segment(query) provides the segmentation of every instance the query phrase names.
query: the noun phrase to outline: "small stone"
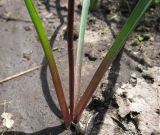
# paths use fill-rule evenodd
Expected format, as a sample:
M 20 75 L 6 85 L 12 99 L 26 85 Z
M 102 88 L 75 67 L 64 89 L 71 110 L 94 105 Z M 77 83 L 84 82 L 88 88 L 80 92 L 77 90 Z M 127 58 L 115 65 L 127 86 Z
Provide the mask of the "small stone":
M 136 86 L 137 82 L 137 79 L 133 78 L 132 79 L 131 77 L 130 82 L 132 85 L 132 86 Z
M 154 41 L 154 37 L 152 35 L 150 38 L 150 41 Z
M 25 31 L 31 31 L 33 29 L 29 26 L 24 26 Z
M 42 6 L 38 6 L 39 10 L 44 10 L 45 8 L 45 6 L 41 5 Z
M 30 60 L 31 58 L 31 53 L 27 54 L 29 53 L 23 53 L 23 58 L 27 60 Z
M 152 64 L 152 60 L 147 56 L 148 55 L 144 53 L 142 58 L 143 64 L 144 62 L 147 66 L 152 67 L 153 67 Z
M 143 66 L 140 64 L 138 64 L 136 68 L 137 71 L 142 72 L 143 72 Z
M 10 12 L 5 12 L 4 15 L 7 19 L 8 22 L 12 16 L 12 13 Z
M 133 54 L 137 56 L 138 54 L 138 52 L 133 52 Z
M 53 13 L 47 13 L 45 16 L 46 19 L 53 19 Z
M 122 84 L 121 89 L 125 89 L 126 88 L 126 84 Z
M 132 84 L 132 86 L 136 86 L 137 82 L 137 78 L 135 73 L 134 73 L 132 74 L 131 75 L 130 84 Z
M 93 51 L 89 51 L 85 53 L 85 57 L 89 57 L 87 58 L 91 61 L 96 61 L 97 59 L 97 57 Z
M 132 73 L 131 76 L 132 78 L 136 78 L 136 73 Z
M 150 83 L 154 83 L 154 78 L 152 72 L 150 72 L 144 71 L 142 75 L 142 76 L 146 81 Z
M 56 21 L 54 19 L 50 19 L 49 18 L 48 23 L 54 23 Z
M 120 18 L 118 15 L 115 15 L 111 17 L 111 21 L 115 22 L 119 22 Z M 110 11 L 109 8 L 108 11 Z
M 37 3 L 38 6 L 42 6 L 43 5 L 41 1 L 38 0 Z

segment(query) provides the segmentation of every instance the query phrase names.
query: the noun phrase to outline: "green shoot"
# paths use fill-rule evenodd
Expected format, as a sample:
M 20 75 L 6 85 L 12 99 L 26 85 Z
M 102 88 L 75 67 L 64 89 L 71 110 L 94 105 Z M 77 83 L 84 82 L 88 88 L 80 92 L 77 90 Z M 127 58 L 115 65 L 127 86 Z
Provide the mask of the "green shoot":
M 79 99 L 80 93 L 80 86 L 81 76 L 81 72 L 83 57 L 83 48 L 85 32 L 86 28 L 87 20 L 88 12 L 89 10 L 90 0 L 83 0 L 82 14 L 81 17 L 80 29 L 78 42 L 77 57 L 76 63 L 75 78 L 75 96 L 74 105 L 76 105 Z
M 98 0 L 90 0 L 90 10 L 92 11 L 97 9 L 98 4 Z
M 109 67 L 110 65 L 116 57 L 120 51 L 123 47 L 125 43 L 125 42 L 130 34 L 134 29 L 141 18 L 142 16 L 145 12 L 149 5 L 151 4 L 152 0 L 139 0 L 139 1 L 131 14 L 127 21 L 118 35 L 115 41 L 109 51 L 106 55 L 96 72 L 90 82 L 88 86 L 77 105 L 75 109 L 75 111 L 74 122 L 78 122 L 83 111 L 90 99 L 97 87 L 100 81 Z
M 155 5 L 156 4 L 160 4 L 160 0 L 154 0 Z
M 73 40 L 73 27 L 74 23 L 73 25 L 74 21 L 74 0 L 68 0 L 68 29 L 67 27 L 68 33 L 68 51 L 69 67 L 69 87 L 70 103 L 70 113 L 71 119 L 73 119 L 74 103 L 74 55 Z
M 63 116 L 64 121 L 66 125 L 70 124 L 70 117 L 68 109 L 65 98 L 63 91 L 63 90 L 60 79 L 56 65 L 56 63 L 52 53 L 52 49 L 48 40 L 47 36 L 43 27 L 40 19 L 34 5 L 32 0 L 24 0 L 25 3 L 32 20 L 33 23 L 40 39 L 45 55 L 48 61 L 49 66 L 52 77 L 52 78 L 55 88 L 59 103 Z

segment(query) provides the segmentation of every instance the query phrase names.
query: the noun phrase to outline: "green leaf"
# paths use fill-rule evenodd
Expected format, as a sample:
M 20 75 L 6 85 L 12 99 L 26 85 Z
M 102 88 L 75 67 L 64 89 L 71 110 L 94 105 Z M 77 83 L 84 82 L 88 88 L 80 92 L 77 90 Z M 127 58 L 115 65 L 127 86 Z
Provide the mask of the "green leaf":
M 87 22 L 88 12 L 89 10 L 90 0 L 83 0 L 82 12 L 81 17 L 80 29 L 78 42 L 77 55 L 76 65 L 75 76 L 75 104 L 76 106 L 78 99 L 79 101 L 80 91 L 80 87 L 81 73 L 82 63 L 83 57 L 83 53 L 84 39 L 85 33 Z
M 92 11 L 97 9 L 98 4 L 98 0 L 90 0 L 90 10 Z
M 80 99 L 80 100 L 77 105 L 75 109 L 75 114 L 74 121 L 77 122 L 78 122 L 83 111 L 93 94 L 97 87 L 100 81 L 109 67 L 110 65 L 116 57 L 120 51 L 123 47 L 128 37 L 134 29 L 138 23 L 142 16 L 145 12 L 147 8 L 148 8 L 152 1 L 153 0 L 139 0 L 139 1 L 133 11 L 125 24 L 116 38 L 116 39 L 113 44 L 109 51 L 101 63 L 99 67 L 93 77 L 84 93 Z
M 155 5 L 156 4 L 160 4 L 160 0 L 154 0 Z
M 48 39 L 43 26 L 42 25 L 41 21 L 36 10 L 32 0 L 24 0 L 25 3 L 31 18 L 41 42 L 41 44 L 43 48 L 43 50 L 48 61 L 49 66 L 52 77 L 52 78 L 55 88 L 59 103 L 63 116 L 64 121 L 67 126 L 70 122 L 70 117 L 68 109 L 65 98 L 63 91 L 63 90 L 60 79 L 57 67 L 56 68 L 56 63 L 52 53 L 52 49 L 51 47 Z

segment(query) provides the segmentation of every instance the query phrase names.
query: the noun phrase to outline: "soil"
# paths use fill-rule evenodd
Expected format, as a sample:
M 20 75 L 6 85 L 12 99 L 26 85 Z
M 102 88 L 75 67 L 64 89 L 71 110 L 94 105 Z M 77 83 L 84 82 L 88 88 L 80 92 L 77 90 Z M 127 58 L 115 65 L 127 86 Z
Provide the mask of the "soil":
M 151 135 L 160 135 L 160 102 L 159 98 L 160 94 L 160 5 L 151 5 L 147 12 L 126 43 L 125 47 L 118 56 L 104 76 L 90 102 L 81 117 L 81 122 L 91 135 Z M 37 35 L 26 9 L 23 1 L 15 0 L 0 0 L 0 76 L 0 80 L 37 66 L 42 64 L 42 67 L 29 73 L 0 84 L 0 115 L 5 112 L 9 113 L 13 115 L 14 124 L 12 129 L 7 129 L 2 123 L 2 117 L 0 120 L 0 134 L 13 135 L 66 135 L 75 134 L 69 129 L 65 129 L 61 121 L 61 116 L 54 88 L 46 61 Z M 118 32 L 126 20 L 137 1 L 126 0 L 128 1 L 105 0 L 100 2 L 97 11 L 90 12 L 88 19 L 88 23 L 85 40 L 84 57 L 82 73 L 81 94 L 83 92 L 100 63 L 111 46 Z M 66 34 L 67 18 L 67 0 L 49 0 L 47 4 L 46 0 L 34 1 L 37 9 L 42 20 L 51 43 L 63 85 L 65 95 L 68 103 L 68 66 Z M 81 10 L 81 2 L 76 0 L 75 13 L 74 47 L 76 52 Z M 137 43 L 138 38 L 143 38 Z

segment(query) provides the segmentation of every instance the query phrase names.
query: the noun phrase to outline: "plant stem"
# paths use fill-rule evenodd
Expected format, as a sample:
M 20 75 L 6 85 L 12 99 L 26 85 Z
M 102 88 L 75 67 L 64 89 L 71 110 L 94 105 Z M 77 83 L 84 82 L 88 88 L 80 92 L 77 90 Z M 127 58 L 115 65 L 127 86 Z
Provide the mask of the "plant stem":
M 70 103 L 70 113 L 71 119 L 73 119 L 74 103 L 74 55 L 73 40 L 73 34 L 74 18 L 74 0 L 68 0 L 68 29 L 67 27 L 68 33 L 68 51 L 69 67 L 69 87 Z
M 46 34 L 41 22 L 41 21 L 35 8 L 32 0 L 24 0 L 25 3 L 32 20 L 32 21 L 34 25 L 41 42 L 45 55 L 48 61 L 49 66 L 52 78 L 55 88 L 57 96 L 59 103 L 63 116 L 64 122 L 66 125 L 70 124 L 70 117 L 68 109 L 62 87 L 59 75 L 55 60 L 52 53 L 52 49 L 50 45 L 49 41 Z
M 83 0 L 82 14 L 81 17 L 80 29 L 78 43 L 77 56 L 76 65 L 75 80 L 75 107 L 79 99 L 80 93 L 80 88 L 81 76 L 81 72 L 83 57 L 83 48 L 85 32 L 86 28 L 87 20 L 88 13 L 90 2 L 90 0 Z
M 151 4 L 152 0 L 140 0 L 134 9 L 131 15 L 128 19 L 127 21 L 118 35 L 115 41 L 107 54 L 101 63 L 99 67 L 93 77 L 84 93 L 80 99 L 80 100 L 77 105 L 75 109 L 75 114 L 74 121 L 77 122 L 78 122 L 83 111 L 93 94 L 97 87 L 100 81 L 104 75 L 110 65 L 116 57 L 120 51 L 123 47 L 129 35 L 134 29 L 142 16 L 145 12 L 149 5 Z

